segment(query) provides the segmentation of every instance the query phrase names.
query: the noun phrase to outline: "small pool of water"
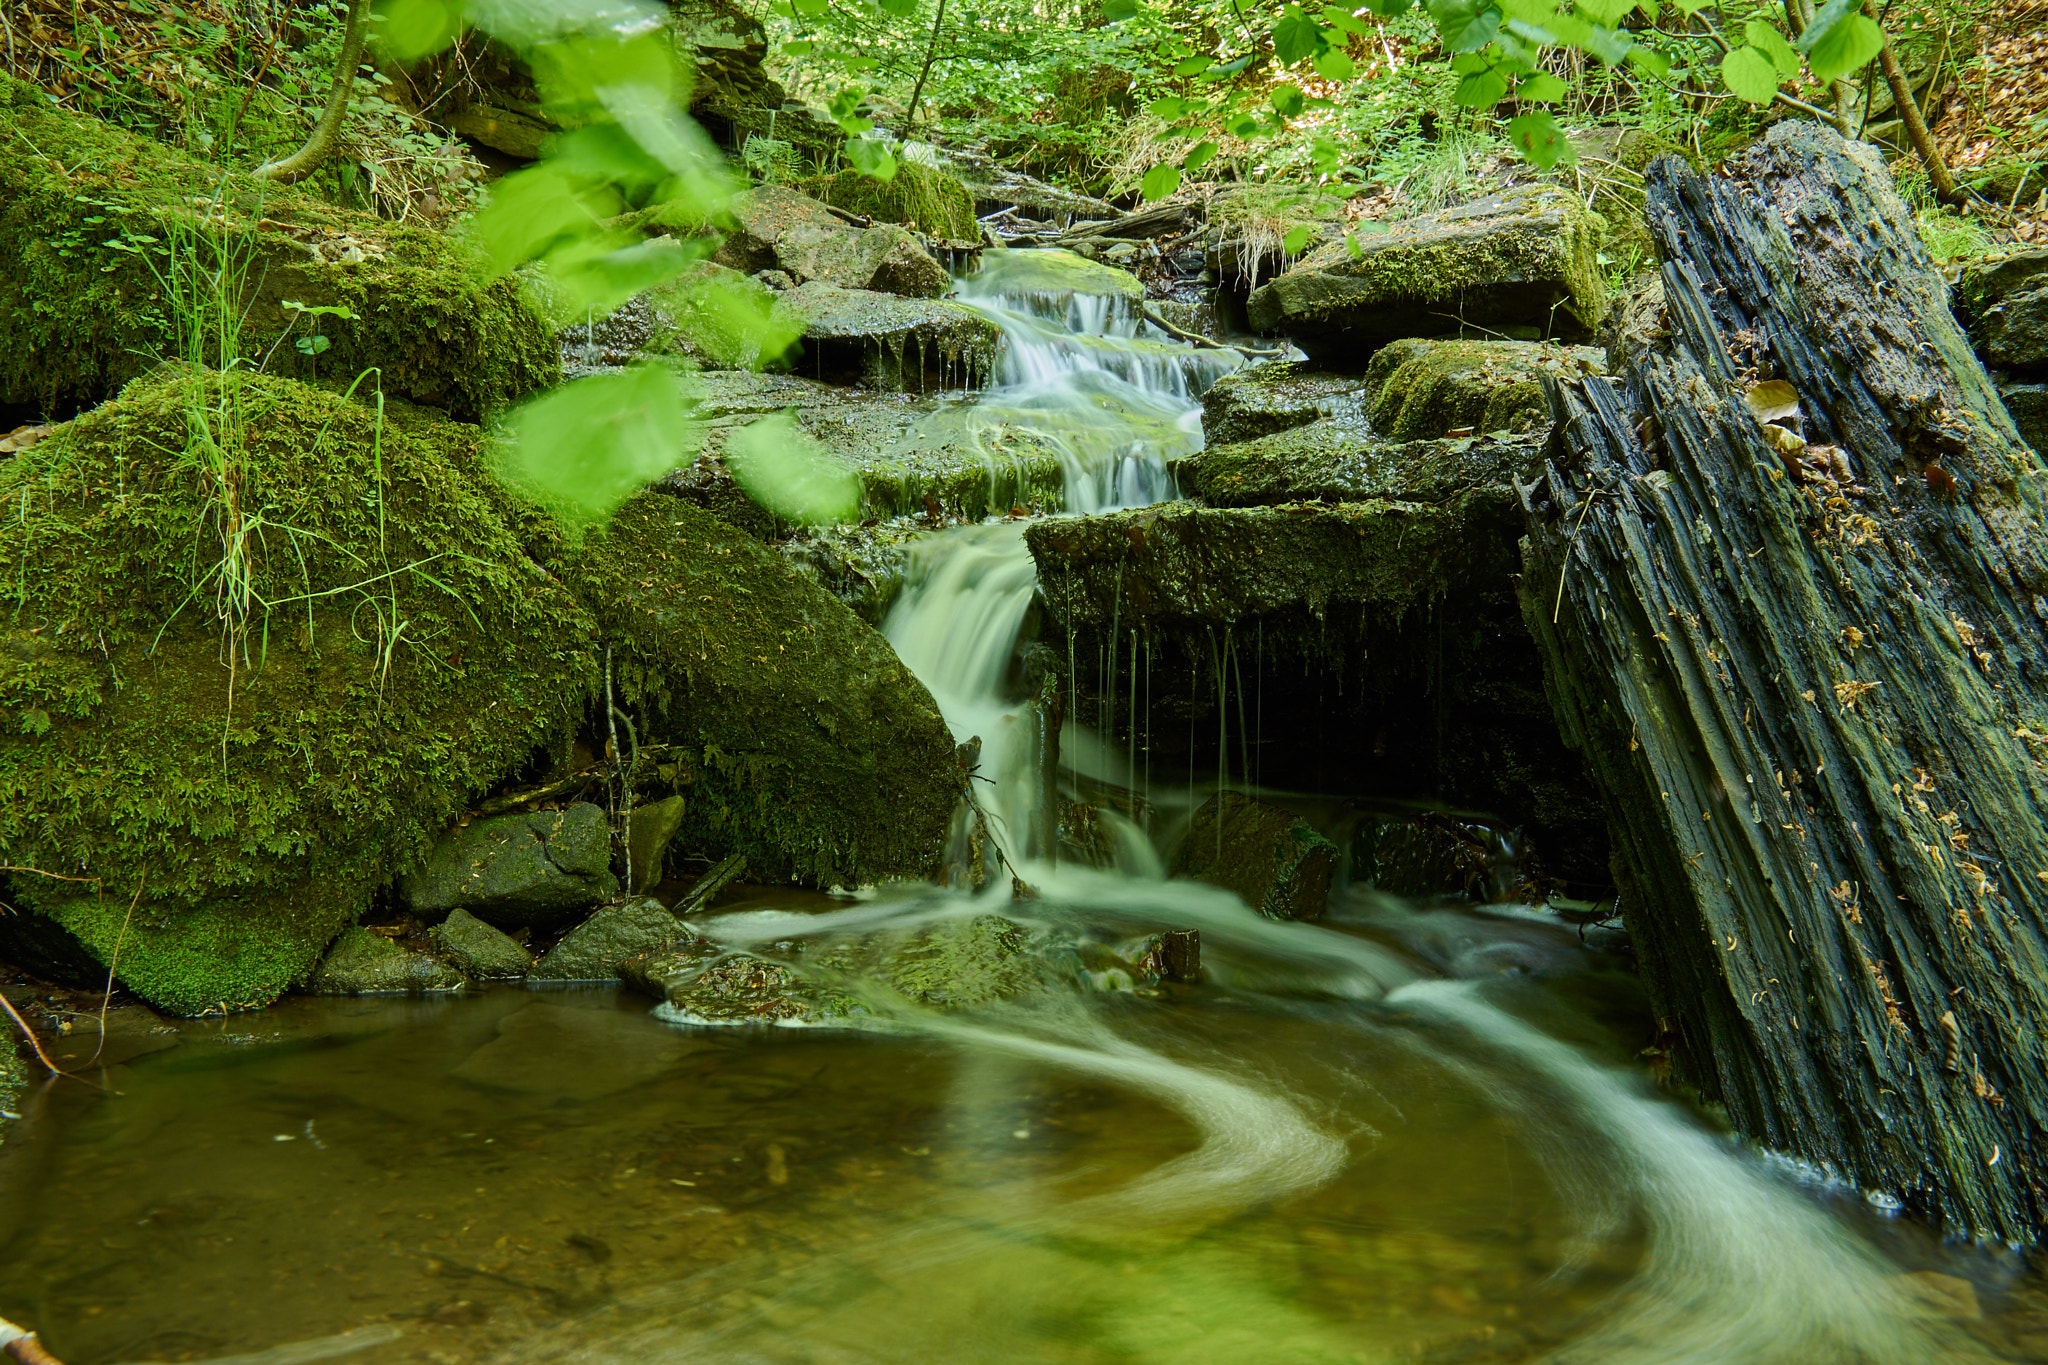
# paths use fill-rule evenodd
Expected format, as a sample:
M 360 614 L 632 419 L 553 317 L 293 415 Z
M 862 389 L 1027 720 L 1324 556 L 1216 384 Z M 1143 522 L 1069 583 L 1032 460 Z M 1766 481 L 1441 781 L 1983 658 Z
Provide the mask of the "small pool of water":
M 1199 922 L 1210 980 L 1159 999 L 1072 991 L 966 1015 L 904 1017 L 866 1028 L 694 1029 L 660 1022 L 643 999 L 610 991 L 500 988 L 448 999 L 292 998 L 259 1015 L 200 1021 L 123 1020 L 92 1080 L 42 1087 L 0 1147 L 0 1313 L 33 1324 L 68 1365 L 220 1359 L 423 1361 L 1072 1362 L 1885 1361 L 2030 1359 L 2031 1285 L 1999 1259 L 1941 1250 L 1736 1150 L 1649 1087 L 1632 1056 L 1649 1029 L 1633 979 L 1566 929 L 1522 917 L 1353 896 L 1327 925 L 1277 925 L 1165 886 L 1151 905 L 1092 906 L 1086 889 L 1004 909 L 1046 922 Z M 1977 1304 L 1952 1303 L 1934 1268 L 1976 1280 Z M 89 1025 L 63 1049 L 83 1060 Z

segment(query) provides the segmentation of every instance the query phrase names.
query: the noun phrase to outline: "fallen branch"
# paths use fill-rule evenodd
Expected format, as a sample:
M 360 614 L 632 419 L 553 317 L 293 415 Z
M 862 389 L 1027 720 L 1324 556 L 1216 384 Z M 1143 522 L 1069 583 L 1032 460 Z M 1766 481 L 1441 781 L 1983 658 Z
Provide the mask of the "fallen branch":
M 24 1017 L 19 1013 L 3 993 L 0 993 L 0 1006 L 14 1021 L 29 1042 L 39 1060 L 55 1075 L 69 1075 L 54 1064 L 42 1047 L 39 1039 Z M 5 1327 L 4 1319 L 0 1319 L 0 1327 Z
M 674 913 L 679 917 L 694 914 L 708 907 L 712 900 L 727 886 L 745 873 L 745 856 L 735 852 L 716 864 L 699 879 L 685 900 L 675 908 Z

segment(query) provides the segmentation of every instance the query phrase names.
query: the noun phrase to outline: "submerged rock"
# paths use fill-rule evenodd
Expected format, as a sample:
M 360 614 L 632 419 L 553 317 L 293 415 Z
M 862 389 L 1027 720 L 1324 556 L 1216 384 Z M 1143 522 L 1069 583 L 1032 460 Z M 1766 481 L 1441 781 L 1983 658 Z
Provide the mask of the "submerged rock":
M 495 925 L 553 924 L 572 918 L 577 911 L 608 898 L 618 887 L 610 868 L 611 828 L 603 809 L 580 801 L 558 811 L 537 811 L 478 819 L 451 832 L 438 842 L 420 867 L 401 878 L 400 893 L 414 913 L 430 918 L 458 908 L 473 911 L 479 918 Z
M 311 993 L 352 995 L 385 993 L 460 990 L 468 981 L 460 970 L 427 953 L 411 950 L 364 927 L 356 926 L 345 930 L 326 952 L 306 987 Z
M 1000 336 L 995 324 L 965 305 L 931 298 L 914 300 L 863 288 L 848 288 L 813 280 L 783 294 L 777 306 L 800 325 L 804 348 L 800 370 L 818 379 L 879 389 L 929 393 L 981 384 L 991 372 Z
M 1532 342 L 1410 338 L 1391 343 L 1376 353 L 1366 371 L 1365 388 L 1376 429 L 1394 440 L 1428 439 L 1479 432 L 1529 433 L 1547 430 L 1552 420 L 1543 386 L 1544 377 L 1561 378 L 1605 371 L 1605 353 L 1592 347 L 1566 347 Z
M 523 977 L 532 966 L 533 958 L 530 952 L 504 932 L 457 908 L 442 923 L 429 930 L 429 936 L 443 955 L 457 968 L 471 977 L 481 979 L 502 979 Z
M 1306 362 L 1271 362 L 1245 367 L 1219 379 L 1204 396 L 1203 422 L 1209 445 L 1216 446 L 1250 440 L 1310 423 L 1324 417 L 1357 414 L 1369 401 L 1363 381 L 1356 375 L 1332 374 Z
M 1530 185 L 1389 226 L 1386 231 L 1325 245 L 1249 296 L 1246 314 L 1255 329 L 1285 334 L 1312 357 L 1359 369 L 1379 347 L 1403 337 L 1454 334 L 1468 326 L 1507 336 L 1586 338 L 1602 323 L 1608 307 L 1597 260 L 1601 223 L 1574 194 L 1555 186 Z
M 604 981 L 618 979 L 620 966 L 627 959 L 662 949 L 689 932 L 660 901 L 644 897 L 601 908 L 557 943 L 528 973 L 528 981 Z
M 300 189 L 228 172 L 105 122 L 56 110 L 39 90 L 0 74 L 0 140 L 17 150 L 0 160 L 0 336 L 0 404 L 64 410 L 105 399 L 164 355 L 181 355 L 174 310 L 166 300 L 160 243 L 192 230 L 195 202 L 247 235 L 253 252 L 239 314 L 242 353 L 275 369 L 316 365 L 322 376 L 353 376 L 374 366 L 385 392 L 475 419 L 553 381 L 560 374 L 552 337 L 507 279 L 479 287 L 477 259 L 448 234 L 335 207 Z M 330 348 L 305 362 L 283 337 L 324 337 Z M 285 302 L 349 310 L 308 320 Z
M 1236 893 L 1249 907 L 1273 919 L 1295 920 L 1320 918 L 1326 906 L 1330 883 L 1340 860 L 1336 846 L 1292 813 L 1238 792 L 1224 791 L 1197 810 L 1171 864 L 1172 874 L 1206 882 Z
M 2024 372 L 2035 378 L 2034 371 L 2048 372 L 2048 248 L 2036 248 L 1967 269 L 1955 288 L 1956 311 L 1966 320 L 1976 352 L 1988 367 Z

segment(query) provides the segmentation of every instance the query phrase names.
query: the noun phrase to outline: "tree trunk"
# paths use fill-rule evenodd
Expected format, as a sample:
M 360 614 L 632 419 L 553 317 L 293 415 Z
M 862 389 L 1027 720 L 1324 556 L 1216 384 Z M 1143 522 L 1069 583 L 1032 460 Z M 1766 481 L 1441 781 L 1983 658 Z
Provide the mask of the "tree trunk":
M 316 170 L 331 154 L 336 145 L 361 55 L 370 0 L 350 0 L 340 58 L 325 110 L 304 145 L 289 156 L 265 164 L 251 173 L 257 178 L 293 182 Z
M 1523 490 L 1529 521 L 1521 596 L 1566 739 L 1582 747 L 1610 813 L 1623 906 L 1657 1010 L 1678 1039 L 1678 1066 L 1751 1137 L 1890 1195 L 1956 1231 L 2030 1243 L 2042 1235 L 2048 1132 L 2048 664 L 2048 473 L 2023 443 L 1948 308 L 1946 289 L 1874 152 L 1814 123 L 1787 124 L 1707 178 L 1668 157 L 1651 171 L 1646 214 L 1660 250 L 1666 332 L 1630 342 L 1617 379 L 1587 378 L 1558 390 L 1559 432 L 1538 482 Z M 1800 409 L 1773 434 L 1744 401 L 1782 399 L 1764 380 L 1787 381 Z
M 1898 60 L 1887 34 L 1879 58 L 1881 69 L 1892 93 L 1895 107 L 1910 143 L 1921 160 L 1937 196 L 1945 203 L 1956 204 L 1962 198 L 1923 117 L 1909 81 Z M 1864 0 L 1863 13 L 1873 21 L 1883 25 L 1874 0 Z M 1930 100 L 1934 88 L 1930 85 Z

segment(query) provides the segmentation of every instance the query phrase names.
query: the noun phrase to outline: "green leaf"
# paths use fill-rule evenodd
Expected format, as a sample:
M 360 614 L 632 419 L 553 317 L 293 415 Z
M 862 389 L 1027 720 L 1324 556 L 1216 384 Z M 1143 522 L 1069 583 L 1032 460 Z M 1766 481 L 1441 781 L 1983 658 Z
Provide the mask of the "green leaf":
M 1358 36 L 1371 37 L 1374 33 L 1374 29 L 1360 20 L 1349 10 L 1334 5 L 1324 8 L 1321 12 L 1321 22 L 1330 28 Z
M 1464 76 L 1454 94 L 1454 102 L 1463 107 L 1476 108 L 1489 108 L 1507 93 L 1509 86 L 1507 79 L 1496 71 L 1484 70 Z
M 1591 28 L 1583 45 L 1587 51 L 1609 66 L 1617 65 L 1626 58 L 1635 45 L 1635 38 L 1626 31 L 1595 26 Z
M 1721 60 L 1721 74 L 1728 89 L 1740 98 L 1754 105 L 1763 106 L 1771 103 L 1777 92 L 1779 81 L 1777 68 L 1768 54 L 1753 46 L 1731 49 Z
M 1672 5 L 1682 13 L 1689 17 L 1693 16 L 1717 2 L 1714 0 L 1668 0 Z
M 1825 82 L 1848 76 L 1862 69 L 1881 53 L 1885 40 L 1882 28 L 1864 14 L 1851 14 L 1808 50 L 1808 63 L 1814 76 Z
M 1310 153 L 1311 163 L 1318 174 L 1327 176 L 1336 174 L 1343 167 L 1343 154 L 1337 143 L 1327 136 L 1317 136 L 1311 144 Z
M 1629 63 L 1654 78 L 1662 79 L 1671 73 L 1672 65 L 1670 58 L 1638 41 L 1628 52 Z
M 1332 47 L 1315 56 L 1313 64 L 1318 74 L 1331 81 L 1344 81 L 1352 78 L 1356 71 L 1355 64 L 1345 52 Z
M 1300 115 L 1306 106 L 1306 97 L 1299 88 L 1289 85 L 1276 86 L 1270 93 L 1269 101 L 1274 110 L 1284 117 L 1291 117 Z
M 918 0 L 877 0 L 879 8 L 886 13 L 900 17 L 906 17 L 916 14 L 918 7 Z
M 1793 45 L 1802 52 L 1808 52 L 1831 33 L 1833 29 L 1851 14 L 1860 12 L 1862 0 L 1825 0 L 1813 19 Z
M 1540 169 L 1548 169 L 1560 163 L 1568 164 L 1576 160 L 1576 154 L 1569 140 L 1548 111 L 1537 111 L 1508 120 L 1507 129 L 1510 142 L 1531 162 Z
M 1308 244 L 1314 234 L 1314 230 L 1307 226 L 1297 226 L 1286 234 L 1282 241 L 1283 253 L 1288 256 L 1298 256 Z
M 855 136 L 846 142 L 846 154 L 855 169 L 866 175 L 883 182 L 892 180 L 897 170 L 897 161 L 890 149 L 879 141 Z
M 1226 124 L 1226 131 L 1236 138 L 1247 139 L 1256 135 L 1261 129 L 1260 121 L 1254 116 L 1247 114 L 1238 114 L 1230 118 Z
M 1251 54 L 1247 54 L 1213 67 L 1205 75 L 1210 79 L 1219 79 L 1239 73 L 1248 67 L 1252 60 Z
M 1502 21 L 1503 14 L 1487 0 L 1426 0 L 1427 9 L 1436 26 L 1447 51 L 1454 54 L 1476 51 L 1493 41 Z
M 1113 24 L 1127 21 L 1135 17 L 1139 11 L 1137 0 L 1103 0 L 1102 11 L 1106 21 Z
M 729 435 L 721 457 L 740 487 L 758 503 L 783 521 L 809 525 L 831 525 L 859 519 L 863 489 L 856 473 L 839 463 L 787 413 L 779 413 L 749 424 Z
M 1289 4 L 1273 30 L 1272 37 L 1276 59 L 1285 67 L 1313 57 L 1324 47 L 1320 27 L 1297 6 Z
M 1799 75 L 1801 64 L 1799 55 L 1785 37 L 1770 23 L 1752 19 L 1746 22 L 1744 31 L 1749 45 L 1764 53 L 1773 61 L 1780 82 L 1793 80 Z
M 1152 167 L 1142 179 L 1140 188 L 1145 201 L 1154 201 L 1167 197 L 1179 189 L 1182 179 L 1182 170 L 1177 166 L 1165 163 Z
M 1363 6 L 1377 17 L 1389 19 L 1399 17 L 1407 12 L 1413 5 L 1413 0 L 1364 0 Z
M 702 237 L 683 239 L 672 236 L 641 238 L 594 234 L 567 248 L 552 252 L 542 261 L 557 306 L 573 314 L 608 313 L 636 295 L 671 280 L 706 255 L 713 239 Z
M 383 0 L 374 13 L 381 37 L 401 60 L 411 62 L 442 51 L 451 46 L 462 26 L 462 17 L 457 7 L 444 0 Z
M 814 18 L 826 14 L 829 10 L 828 0 L 791 0 L 792 7 L 801 17 Z
M 587 376 L 560 386 L 512 411 L 490 456 L 493 473 L 510 488 L 552 512 L 573 540 L 605 519 L 646 484 L 688 461 L 693 445 L 684 394 L 677 375 L 664 368 L 646 364 L 622 372 Z
M 1364 248 L 1353 233 L 1346 233 L 1344 240 L 1349 253 L 1354 261 L 1364 259 Z
M 818 45 L 812 40 L 793 40 L 783 44 L 782 51 L 785 55 L 794 56 L 800 56 L 810 54 Z
M 1539 72 L 1521 80 L 1514 91 L 1517 100 L 1526 103 L 1549 103 L 1564 98 L 1568 92 L 1568 88 L 1560 78 L 1548 72 Z
M 1169 96 L 1153 100 L 1147 106 L 1147 112 L 1156 117 L 1171 121 L 1183 117 L 1193 107 L 1188 100 L 1177 97 Z
M 1617 27 L 1626 16 L 1636 8 L 1636 0 L 1574 0 L 1573 11 L 1599 25 L 1609 28 Z
M 1215 64 L 1213 57 L 1202 55 L 1189 58 L 1173 65 L 1172 71 L 1176 76 L 1190 77 L 1202 74 Z
M 1197 174 L 1217 153 L 1218 147 L 1215 142 L 1205 140 L 1189 151 L 1183 159 L 1182 168 L 1187 175 Z

